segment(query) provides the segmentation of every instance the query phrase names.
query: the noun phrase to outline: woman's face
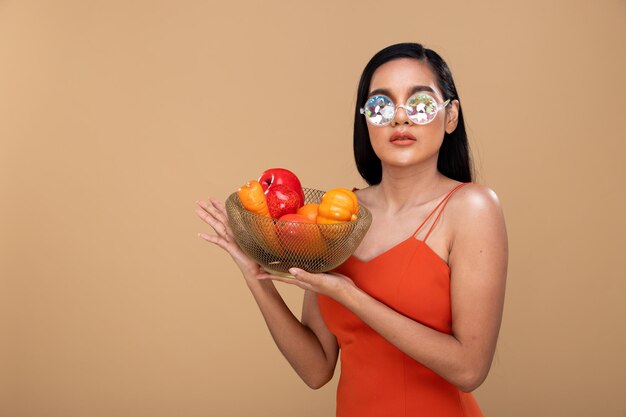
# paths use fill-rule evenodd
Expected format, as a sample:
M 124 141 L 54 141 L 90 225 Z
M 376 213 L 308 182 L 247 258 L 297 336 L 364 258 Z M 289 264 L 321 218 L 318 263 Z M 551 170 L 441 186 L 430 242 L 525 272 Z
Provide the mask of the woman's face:
M 383 165 L 396 166 L 408 166 L 432 162 L 436 165 L 438 153 L 442 143 L 445 132 L 451 133 L 455 129 L 458 113 L 458 101 L 454 100 L 445 108 L 440 110 L 429 124 L 421 125 L 417 124 L 408 118 L 406 111 L 402 108 L 397 109 L 394 119 L 387 126 L 375 126 L 367 123 L 371 143 L 375 153 L 380 158 Z M 423 91 L 433 96 L 439 105 L 444 102 L 443 96 L 437 85 L 436 76 L 427 63 L 411 58 L 400 58 L 388 62 L 377 68 L 372 77 L 368 97 L 377 94 L 385 95 L 391 99 L 395 105 L 405 104 L 408 98 L 418 91 Z M 397 133 L 401 133 L 412 138 L 407 140 L 394 140 L 392 136 Z

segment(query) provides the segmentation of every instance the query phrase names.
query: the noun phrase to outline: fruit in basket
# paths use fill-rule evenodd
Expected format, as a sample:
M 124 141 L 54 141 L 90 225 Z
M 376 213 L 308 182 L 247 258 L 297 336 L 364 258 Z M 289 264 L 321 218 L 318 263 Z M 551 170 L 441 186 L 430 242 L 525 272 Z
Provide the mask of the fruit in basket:
M 326 249 L 326 244 L 315 221 L 313 221 L 304 215 L 298 214 L 285 214 L 276 222 L 277 235 L 284 249 L 290 253 L 303 259 L 311 260 L 322 255 Z
M 323 195 L 318 210 L 318 214 L 317 223 L 338 223 L 342 222 L 353 221 L 357 219 L 357 214 L 359 209 L 357 197 L 352 191 L 341 188 L 337 188 L 328 191 Z
M 283 184 L 279 184 L 273 186 L 268 189 L 265 195 L 270 216 L 275 219 L 278 219 L 284 215 L 289 214 L 295 214 L 301 205 L 301 198 L 297 191 Z
M 304 191 L 297 176 L 289 170 L 277 168 L 264 171 L 258 181 L 250 180 L 236 191 L 241 205 L 246 211 L 254 214 L 243 215 L 238 222 L 241 226 L 238 243 L 255 242 L 257 248 L 248 247 L 252 256 L 256 253 L 272 265 L 295 264 L 301 261 L 327 261 L 328 252 L 343 248 L 345 239 L 354 229 L 359 209 L 356 195 L 348 189 L 338 188 L 324 192 L 316 190 L 315 198 L 310 196 L 310 201 L 320 202 L 304 204 Z
M 331 271 L 343 262 L 358 246 L 367 232 L 372 220 L 371 214 L 365 205 L 359 208 L 357 220 L 333 224 L 307 223 L 300 217 L 298 222 L 289 222 L 251 213 L 242 206 L 240 199 L 235 191 L 227 198 L 225 205 L 234 238 L 243 251 L 266 270 L 281 275 L 288 273 L 289 268 L 296 267 L 315 273 Z M 313 189 L 303 189 L 309 202 L 319 202 L 325 192 Z M 274 237 L 280 247 L 271 249 L 265 234 L 273 227 Z M 295 238 L 303 234 L 304 244 L 294 245 Z M 324 234 L 324 230 L 333 234 L 334 238 L 329 238 Z
M 258 215 L 251 217 L 249 226 L 252 230 L 261 240 L 267 251 L 276 256 L 282 256 L 284 251 L 276 235 L 275 223 L 271 220 L 268 207 L 263 190 L 259 182 L 254 180 L 250 180 L 238 189 L 237 193 L 241 202 L 243 207 L 247 210 Z
M 354 192 L 343 188 L 336 188 L 326 192 L 322 197 L 318 210 L 317 223 L 321 225 L 326 224 L 334 224 L 348 222 L 357 220 L 357 214 L 359 210 L 358 200 Z M 333 228 L 334 229 L 322 227 L 322 233 L 329 238 L 335 238 L 341 233 L 341 229 Z
M 314 222 L 316 222 L 318 213 L 318 210 L 319 204 L 305 204 L 297 210 L 297 214 L 299 214 L 303 215 L 308 218 Z
M 260 183 L 254 180 L 250 180 L 238 189 L 238 195 L 243 206 L 247 210 L 260 215 L 269 216 L 269 212 L 264 192 Z
M 299 197 L 299 203 L 298 208 L 304 204 L 304 194 L 299 178 L 292 172 L 283 168 L 273 168 L 264 171 L 259 178 L 258 181 L 261 185 L 266 195 L 277 185 L 283 185 L 291 189 L 297 193 Z

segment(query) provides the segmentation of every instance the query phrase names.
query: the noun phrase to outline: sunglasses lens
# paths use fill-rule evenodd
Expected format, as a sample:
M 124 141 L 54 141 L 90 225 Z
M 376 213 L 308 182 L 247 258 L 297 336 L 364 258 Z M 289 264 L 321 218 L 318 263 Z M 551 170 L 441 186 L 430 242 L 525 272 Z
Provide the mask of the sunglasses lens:
M 434 98 L 426 94 L 422 94 L 418 93 L 409 98 L 407 102 L 408 114 L 413 121 L 418 124 L 425 124 L 431 122 L 436 116 L 439 108 Z
M 389 123 L 393 119 L 394 113 L 394 107 L 392 102 L 387 96 L 372 96 L 366 103 L 364 107 L 364 113 L 370 123 L 377 125 L 384 125 Z

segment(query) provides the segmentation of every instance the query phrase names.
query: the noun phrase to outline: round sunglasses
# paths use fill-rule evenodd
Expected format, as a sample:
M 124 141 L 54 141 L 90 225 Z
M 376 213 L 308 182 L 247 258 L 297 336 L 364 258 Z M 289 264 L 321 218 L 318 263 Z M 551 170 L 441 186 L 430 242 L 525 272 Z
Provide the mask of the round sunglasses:
M 405 105 L 395 105 L 389 97 L 382 95 L 374 95 L 367 100 L 364 106 L 360 109 L 360 113 L 365 115 L 367 122 L 375 126 L 384 126 L 390 124 L 395 117 L 396 112 L 398 108 L 404 108 L 409 119 L 416 124 L 424 125 L 432 122 L 440 110 L 446 107 L 450 103 L 450 98 L 440 105 L 430 94 L 419 92 L 409 97 Z

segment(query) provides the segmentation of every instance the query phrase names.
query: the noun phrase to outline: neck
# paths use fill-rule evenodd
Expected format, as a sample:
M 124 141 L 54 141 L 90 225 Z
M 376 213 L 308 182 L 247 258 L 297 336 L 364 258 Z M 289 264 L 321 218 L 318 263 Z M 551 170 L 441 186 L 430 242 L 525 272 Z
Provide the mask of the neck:
M 381 183 L 376 186 L 378 195 L 376 200 L 378 201 L 382 210 L 390 214 L 399 213 L 405 210 L 425 203 L 434 199 L 442 192 L 441 187 L 444 182 L 444 176 L 436 170 L 436 165 L 433 167 L 407 167 L 387 166 L 383 165 Z

